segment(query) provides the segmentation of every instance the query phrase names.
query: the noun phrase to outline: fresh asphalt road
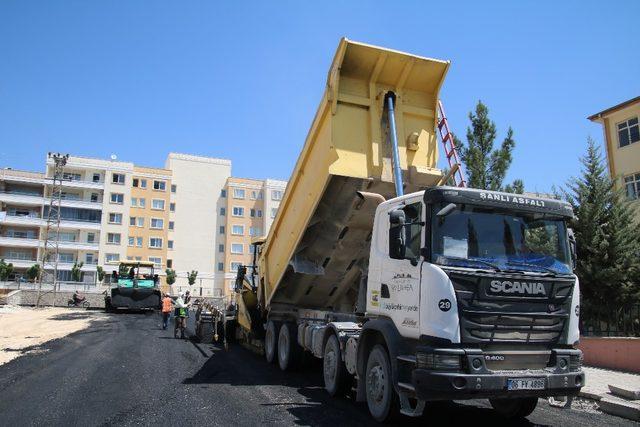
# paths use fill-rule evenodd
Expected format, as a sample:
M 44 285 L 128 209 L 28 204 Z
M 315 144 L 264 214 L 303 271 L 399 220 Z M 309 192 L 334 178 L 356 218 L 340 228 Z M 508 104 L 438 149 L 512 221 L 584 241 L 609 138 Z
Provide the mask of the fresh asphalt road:
M 225 351 L 218 346 L 173 339 L 171 331 L 162 331 L 158 314 L 113 314 L 70 312 L 68 316 L 90 316 L 96 319 L 90 328 L 44 345 L 34 354 L 28 354 L 0 367 L 0 425 L 207 425 L 275 425 L 352 426 L 373 424 L 367 413 L 366 404 L 356 403 L 349 398 L 330 398 L 323 389 L 319 362 L 304 371 L 285 374 L 259 356 L 237 345 Z M 506 425 L 482 400 L 462 404 L 434 405 L 419 419 L 401 418 L 402 425 Z M 541 402 L 530 418 L 517 421 L 516 425 L 582 426 L 631 425 L 629 421 L 600 413 L 558 409 Z

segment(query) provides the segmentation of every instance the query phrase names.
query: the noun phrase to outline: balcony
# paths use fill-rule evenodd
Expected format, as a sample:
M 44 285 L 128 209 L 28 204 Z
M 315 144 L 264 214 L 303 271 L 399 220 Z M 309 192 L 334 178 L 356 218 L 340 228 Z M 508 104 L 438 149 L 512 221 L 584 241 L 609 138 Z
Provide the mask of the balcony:
M 104 190 L 104 182 L 102 181 L 96 182 L 87 180 L 73 178 L 71 179 L 62 179 L 62 186 L 68 188 L 76 188 L 87 189 Z M 46 181 L 48 185 L 52 185 L 52 178 L 47 176 Z
M 37 248 L 43 245 L 37 237 L 17 237 L 10 235 L 0 235 L 0 246 L 7 247 Z
M 5 263 L 11 263 L 14 268 L 29 268 L 35 264 L 39 263 L 38 259 L 32 258 L 17 258 L 5 257 L 2 255 L 0 255 L 0 259 L 4 259 Z
M 41 218 L 39 214 L 31 213 L 27 215 L 13 214 L 9 212 L 0 212 L 0 224 L 12 225 L 29 226 L 34 226 L 38 227 L 46 225 L 46 221 Z
M 102 201 L 93 201 L 71 196 L 72 195 L 66 195 L 61 198 L 61 206 L 65 207 L 76 208 L 90 209 L 97 210 L 102 210 Z M 46 197 L 43 201 L 47 204 L 51 204 L 51 197 Z
M 0 202 L 11 204 L 15 204 L 25 206 L 42 206 L 45 202 L 45 198 L 41 194 L 28 192 L 10 191 L 0 191 Z

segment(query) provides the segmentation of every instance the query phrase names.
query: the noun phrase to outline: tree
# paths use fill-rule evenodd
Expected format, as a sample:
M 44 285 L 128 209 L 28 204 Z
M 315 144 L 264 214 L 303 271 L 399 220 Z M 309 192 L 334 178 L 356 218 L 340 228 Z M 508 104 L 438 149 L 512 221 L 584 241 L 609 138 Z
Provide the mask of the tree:
M 193 286 L 195 283 L 198 273 L 197 271 L 193 270 L 188 274 L 188 282 L 190 286 Z
M 27 276 L 30 280 L 35 282 L 35 280 L 39 277 L 41 269 L 41 268 L 40 264 L 33 264 L 26 272 Z
M 165 271 L 166 273 L 166 281 L 169 286 L 174 284 L 176 280 L 176 274 L 175 270 L 167 268 Z M 194 277 L 194 281 L 195 283 L 195 279 Z
M 96 268 L 98 283 L 102 283 L 104 280 L 105 276 L 105 272 L 103 268 L 104 267 L 98 266 Z
M 523 194 L 524 192 L 524 183 L 521 179 L 517 179 L 511 184 L 507 184 L 504 189 L 505 192 L 513 193 L 518 194 Z
M 494 150 L 494 142 L 497 135 L 495 123 L 489 119 L 487 107 L 479 100 L 474 112 L 469 112 L 469 118 L 472 126 L 467 128 L 466 145 L 454 135 L 454 141 L 466 170 L 469 187 L 494 191 L 504 190 L 503 182 L 512 161 L 512 154 L 515 144 L 513 137 L 513 131 L 510 126 L 500 148 Z M 509 191 L 519 193 L 524 192 L 524 185 L 522 180 L 516 180 L 512 185 L 506 187 Z
M 572 178 L 562 192 L 567 201 L 573 206 L 575 217 L 572 226 L 575 234 L 577 249 L 577 260 L 576 273 L 580 279 L 581 291 L 583 299 L 582 311 L 584 319 L 607 320 L 615 309 L 631 301 L 637 300 L 640 295 L 640 232 L 637 225 L 634 221 L 632 209 L 622 193 L 614 189 L 614 183 L 607 174 L 600 151 L 593 140 L 589 137 L 585 156 L 581 158 L 582 168 L 581 176 Z
M 13 272 L 14 268 L 12 263 L 6 263 L 4 259 L 0 259 L 0 281 L 7 281 L 9 277 Z
M 82 262 L 74 262 L 74 265 L 72 266 L 71 273 L 71 277 L 72 281 L 79 282 L 82 280 L 82 274 L 81 267 L 82 269 L 84 263 Z

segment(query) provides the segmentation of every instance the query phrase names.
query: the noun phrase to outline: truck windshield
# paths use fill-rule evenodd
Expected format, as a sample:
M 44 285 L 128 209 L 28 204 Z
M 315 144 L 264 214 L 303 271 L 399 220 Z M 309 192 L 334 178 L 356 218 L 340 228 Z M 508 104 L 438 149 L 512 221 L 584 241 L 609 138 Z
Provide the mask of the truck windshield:
M 491 269 L 502 271 L 524 271 L 541 273 L 564 274 L 571 274 L 570 260 L 565 221 L 559 218 L 547 217 L 542 214 L 491 209 L 468 205 L 458 205 L 456 209 L 444 215 L 438 216 L 434 215 L 432 235 L 433 242 L 432 259 L 437 264 L 476 268 Z M 445 205 L 434 206 L 434 213 L 442 209 Z

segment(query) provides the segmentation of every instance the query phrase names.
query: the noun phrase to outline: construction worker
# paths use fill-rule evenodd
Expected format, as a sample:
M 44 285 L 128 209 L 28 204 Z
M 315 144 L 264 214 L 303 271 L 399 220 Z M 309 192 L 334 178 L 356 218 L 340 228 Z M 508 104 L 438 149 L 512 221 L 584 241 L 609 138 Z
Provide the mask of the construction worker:
M 175 302 L 175 321 L 174 338 L 178 338 L 178 330 L 180 330 L 181 335 L 181 339 L 184 339 L 185 337 L 186 322 L 188 310 L 190 303 L 185 303 L 184 298 L 184 294 L 180 292 L 179 296 Z
M 172 309 L 173 309 L 173 301 L 168 294 L 165 293 L 163 298 L 162 301 L 162 312 L 163 326 L 163 330 L 167 329 Z

